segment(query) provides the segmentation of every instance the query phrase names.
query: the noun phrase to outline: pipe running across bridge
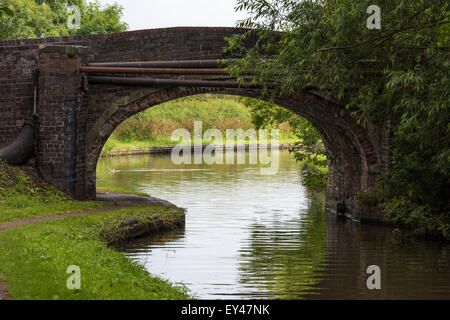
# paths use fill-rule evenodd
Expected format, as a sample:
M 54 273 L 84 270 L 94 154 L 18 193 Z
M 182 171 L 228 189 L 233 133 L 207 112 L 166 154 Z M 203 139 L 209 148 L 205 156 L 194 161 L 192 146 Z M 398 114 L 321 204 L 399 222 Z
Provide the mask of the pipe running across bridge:
M 237 60 L 182 60 L 180 61 L 152 61 L 130 62 L 114 62 L 92 63 L 80 68 L 80 72 L 94 75 L 89 77 L 89 82 L 94 83 L 122 85 L 141 86 L 177 86 L 200 87 L 239 88 L 239 87 L 250 88 L 260 88 L 264 85 L 260 83 L 245 83 L 227 78 L 219 79 L 166 79 L 143 77 L 133 78 L 121 76 L 98 76 L 98 74 L 122 75 L 137 74 L 172 75 L 202 75 L 209 76 L 213 75 L 222 76 L 230 76 L 226 69 L 222 68 L 228 63 Z M 252 75 L 250 72 L 243 75 Z

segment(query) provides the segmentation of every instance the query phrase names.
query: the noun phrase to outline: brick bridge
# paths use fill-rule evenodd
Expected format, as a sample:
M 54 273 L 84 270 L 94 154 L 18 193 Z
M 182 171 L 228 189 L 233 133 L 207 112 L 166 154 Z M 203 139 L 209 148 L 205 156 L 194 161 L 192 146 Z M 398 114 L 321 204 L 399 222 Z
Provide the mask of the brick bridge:
M 34 120 L 34 151 L 37 167 L 45 179 L 66 193 L 77 199 L 94 199 L 96 195 L 96 165 L 103 146 L 116 127 L 126 119 L 148 108 L 173 99 L 204 93 L 218 93 L 260 98 L 260 89 L 219 86 L 160 85 L 144 86 L 98 83 L 90 81 L 86 73 L 80 71 L 80 67 L 93 63 L 121 61 L 165 61 L 222 59 L 227 37 L 241 31 L 233 28 L 193 28 L 189 27 L 136 31 L 104 35 L 94 35 L 8 41 L 0 41 L 0 149 L 14 141 L 25 123 Z M 322 135 L 329 158 L 329 182 L 327 196 L 327 207 L 335 208 L 344 201 L 351 210 L 355 205 L 353 197 L 356 193 L 370 189 L 374 184 L 377 176 L 388 169 L 388 141 L 385 137 L 385 125 L 369 124 L 366 129 L 357 124 L 346 109 L 309 92 L 301 92 L 278 98 L 277 103 L 311 121 Z M 210 79 L 211 76 L 196 76 L 200 79 Z M 185 79 L 180 74 L 176 79 Z

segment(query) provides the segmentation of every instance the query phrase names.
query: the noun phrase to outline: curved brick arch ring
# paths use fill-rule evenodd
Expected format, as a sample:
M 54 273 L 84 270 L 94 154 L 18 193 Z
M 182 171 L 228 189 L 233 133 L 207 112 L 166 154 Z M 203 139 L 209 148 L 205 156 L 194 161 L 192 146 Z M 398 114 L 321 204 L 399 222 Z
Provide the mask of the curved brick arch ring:
M 379 169 L 380 161 L 366 129 L 356 124 L 349 112 L 343 107 L 332 103 L 310 93 L 300 93 L 275 99 L 277 104 L 307 119 L 317 128 L 323 139 L 327 151 L 329 166 L 329 180 L 327 194 L 327 206 L 331 209 L 336 208 L 337 204 L 345 202 L 350 209 L 354 206 L 353 196 L 372 187 Z M 184 97 L 207 93 L 236 95 L 257 98 L 261 97 L 261 90 L 244 88 L 236 89 L 202 88 L 181 87 L 159 88 L 135 88 L 115 86 L 93 85 L 91 89 L 88 105 L 88 110 L 103 110 L 97 117 L 89 117 L 97 120 L 88 127 L 87 142 L 86 177 L 87 191 L 91 198 L 95 198 L 96 190 L 96 171 L 97 163 L 103 147 L 115 129 L 124 121 L 136 114 L 159 104 Z
M 90 35 L 20 40 L 0 41 L 0 86 L 2 93 L 0 104 L 0 148 L 14 141 L 24 123 L 34 119 L 36 124 L 35 155 L 37 168 L 46 180 L 60 190 L 80 201 L 95 197 L 95 171 L 99 155 L 105 142 L 119 124 L 133 115 L 148 108 L 166 101 L 202 93 L 225 93 L 258 98 L 261 91 L 248 89 L 188 88 L 184 87 L 146 88 L 106 85 L 89 82 L 80 68 L 90 63 L 115 62 L 200 60 L 213 60 L 229 58 L 224 52 L 229 36 L 247 31 L 242 29 L 218 27 L 180 27 L 160 29 L 142 30 L 111 34 Z M 370 121 L 366 127 L 361 127 L 344 107 L 332 103 L 310 93 L 300 93 L 277 98 L 277 103 L 311 121 L 321 134 L 328 154 L 329 174 L 327 205 L 333 208 L 345 202 L 352 211 L 355 207 L 354 194 L 372 188 L 378 175 L 387 173 L 390 165 L 389 143 L 390 137 L 389 114 L 375 123 Z M 185 79 L 184 76 L 177 76 L 173 79 Z

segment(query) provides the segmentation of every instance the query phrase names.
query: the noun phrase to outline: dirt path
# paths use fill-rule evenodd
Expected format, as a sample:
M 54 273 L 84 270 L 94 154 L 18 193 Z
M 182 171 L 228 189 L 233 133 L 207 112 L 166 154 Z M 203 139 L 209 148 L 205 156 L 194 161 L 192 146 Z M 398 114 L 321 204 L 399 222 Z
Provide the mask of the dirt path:
M 4 224 L 0 224 L 0 232 L 29 224 L 61 219 L 69 217 L 80 216 L 91 214 L 96 214 L 106 212 L 114 211 L 135 206 L 144 205 L 160 204 L 169 205 L 172 205 L 167 201 L 151 197 L 145 197 L 136 195 L 132 195 L 110 192 L 105 192 L 97 195 L 97 201 L 108 203 L 111 205 L 106 207 L 78 212 L 67 213 L 27 219 L 15 221 Z
M 159 204 L 172 205 L 168 202 L 157 198 L 123 194 L 111 192 L 105 192 L 97 195 L 97 201 L 108 203 L 111 205 L 102 208 L 62 214 L 20 220 L 0 225 L 0 232 L 8 230 L 25 225 L 42 222 L 57 220 L 72 217 L 115 211 L 135 206 L 144 205 Z M 9 300 L 12 298 L 8 293 L 6 284 L 0 279 L 0 300 Z
M 96 214 L 111 211 L 119 210 L 128 207 L 126 206 L 107 206 L 109 207 L 98 208 L 100 209 L 87 210 L 79 212 L 71 213 L 67 213 L 61 214 L 42 217 L 28 219 L 15 221 L 5 224 L 0 225 L 0 232 L 4 231 L 25 225 L 29 224 L 56 220 L 65 218 L 70 217 L 86 215 L 91 214 Z
M 11 298 L 11 297 L 7 292 L 7 288 L 5 284 L 0 280 L 0 301 L 5 300 L 10 300 Z

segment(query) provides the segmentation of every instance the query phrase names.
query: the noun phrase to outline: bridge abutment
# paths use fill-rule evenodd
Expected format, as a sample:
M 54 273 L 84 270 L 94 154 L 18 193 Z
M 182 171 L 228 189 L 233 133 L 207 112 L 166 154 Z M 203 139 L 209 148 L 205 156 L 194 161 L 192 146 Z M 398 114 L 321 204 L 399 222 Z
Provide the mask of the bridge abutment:
M 86 63 L 87 53 L 87 48 L 79 46 L 51 45 L 42 45 L 39 49 L 38 61 L 39 65 L 39 102 L 37 110 L 38 114 L 37 161 L 36 161 L 38 169 L 46 180 L 62 191 L 74 198 L 82 200 L 87 198 L 86 189 L 86 129 L 87 111 L 84 106 L 83 79 L 78 69 Z

